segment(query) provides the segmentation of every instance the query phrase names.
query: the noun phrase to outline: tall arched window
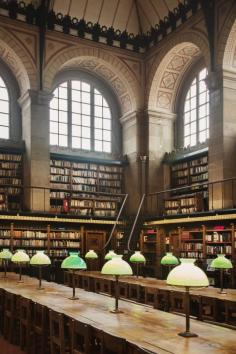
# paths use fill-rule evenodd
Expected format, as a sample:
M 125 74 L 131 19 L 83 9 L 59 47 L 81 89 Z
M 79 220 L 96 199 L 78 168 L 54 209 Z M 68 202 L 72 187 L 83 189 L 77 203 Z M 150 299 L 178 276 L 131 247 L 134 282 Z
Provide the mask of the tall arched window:
M 10 125 L 9 108 L 9 95 L 8 90 L 5 83 L 1 77 L 0 75 L 0 138 L 5 139 L 9 139 L 10 134 L 9 129 Z
M 50 144 L 64 147 L 68 147 L 98 152 L 112 153 L 112 140 L 111 136 L 112 124 L 112 119 L 111 110 L 106 99 L 98 89 L 91 83 L 78 80 L 69 80 L 60 84 L 53 92 L 54 96 L 50 104 Z
M 195 76 L 187 93 L 184 106 L 184 115 L 183 119 L 184 123 L 184 147 L 197 145 L 198 143 L 202 143 L 206 141 L 209 137 L 209 92 L 207 88 L 205 83 L 205 79 L 207 75 L 207 71 L 205 67 Z

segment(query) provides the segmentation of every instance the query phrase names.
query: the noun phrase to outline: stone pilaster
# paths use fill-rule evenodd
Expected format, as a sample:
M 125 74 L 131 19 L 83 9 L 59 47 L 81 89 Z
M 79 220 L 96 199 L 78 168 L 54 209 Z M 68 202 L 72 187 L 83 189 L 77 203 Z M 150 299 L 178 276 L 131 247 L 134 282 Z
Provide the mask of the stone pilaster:
M 150 110 L 147 112 L 148 116 L 148 128 L 149 132 L 148 151 L 149 160 L 148 175 L 148 191 L 149 193 L 161 191 L 167 187 L 167 182 L 164 178 L 164 167 L 162 163 L 165 152 L 171 152 L 174 147 L 174 122 L 176 115 L 172 113 L 168 113 L 160 111 L 152 111 Z M 152 212 L 155 211 L 151 209 L 158 207 L 154 199 L 148 209 Z
M 25 206 L 28 210 L 35 211 L 48 211 L 50 206 L 49 203 L 49 189 L 43 189 L 50 187 L 50 165 L 49 142 L 49 103 L 52 97 L 52 95 L 42 91 L 36 91 L 28 90 L 19 100 L 22 110 L 22 123 L 23 139 L 25 142 L 26 150 L 24 164 L 24 186 Z

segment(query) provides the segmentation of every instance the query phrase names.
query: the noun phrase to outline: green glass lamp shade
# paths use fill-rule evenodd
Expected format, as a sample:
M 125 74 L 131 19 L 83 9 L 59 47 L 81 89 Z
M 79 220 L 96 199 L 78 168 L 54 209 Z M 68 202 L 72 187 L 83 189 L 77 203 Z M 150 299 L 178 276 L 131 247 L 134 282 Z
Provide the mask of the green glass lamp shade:
M 61 268 L 64 269 L 87 269 L 87 267 L 85 261 L 81 258 L 79 256 L 77 252 L 70 252 L 70 255 L 62 261 Z
M 17 252 L 12 256 L 11 261 L 15 263 L 26 263 L 30 261 L 30 258 L 29 257 L 24 250 L 17 250 Z
M 6 260 L 10 260 L 12 257 L 12 253 L 8 250 L 10 249 L 3 249 L 0 253 L 0 259 Z
M 133 274 L 132 269 L 128 263 L 122 259 L 122 255 L 113 255 L 113 258 L 104 264 L 104 265 L 101 271 L 101 274 L 108 275 L 131 275 Z
M 226 258 L 224 254 L 219 254 L 218 253 L 217 258 L 216 258 L 211 262 L 211 266 L 212 268 L 225 269 L 231 269 L 233 267 L 231 262 L 230 260 Z
M 140 251 L 135 251 L 135 252 L 132 256 L 131 254 L 130 261 L 130 262 L 137 263 L 145 263 L 146 261 L 145 257 L 142 255 Z
M 162 256 L 161 263 L 163 265 L 175 265 L 179 264 L 179 262 L 177 258 L 171 253 L 173 252 L 167 252 L 165 256 L 163 258 Z
M 93 250 L 90 250 L 86 253 L 85 258 L 88 259 L 97 259 L 98 257 L 97 253 Z
M 111 250 L 105 255 L 104 259 L 105 257 L 105 260 L 111 260 L 112 259 L 115 254 L 116 256 L 116 253 L 112 250 Z
M 41 251 L 36 251 L 36 254 L 32 257 L 30 261 L 30 265 L 35 266 L 46 266 L 51 264 L 51 261 L 49 257 L 45 254 L 44 255 L 44 251 L 39 250 Z
M 191 287 L 205 287 L 209 286 L 209 282 L 207 277 L 205 273 L 198 267 L 194 265 L 195 259 L 180 259 L 181 264 L 175 267 L 175 268 L 171 270 L 167 278 L 167 284 L 170 285 L 174 286 Z

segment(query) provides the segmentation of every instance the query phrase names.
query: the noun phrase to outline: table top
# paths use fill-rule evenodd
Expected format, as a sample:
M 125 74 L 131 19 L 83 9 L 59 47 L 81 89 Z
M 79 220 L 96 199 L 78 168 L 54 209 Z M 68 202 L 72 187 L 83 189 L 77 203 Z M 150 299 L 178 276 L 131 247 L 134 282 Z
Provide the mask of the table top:
M 68 300 L 72 293 L 72 289 L 52 282 L 43 281 L 44 290 L 37 291 L 38 279 L 23 276 L 24 284 L 17 284 L 18 276 L 13 273 L 8 273 L 8 279 L 0 278 L 0 287 L 12 293 L 17 294 L 55 310 L 82 322 L 90 324 L 95 327 L 102 330 L 124 338 L 128 341 L 139 345 L 156 353 L 195 354 L 236 354 L 236 348 L 235 331 L 230 329 L 206 323 L 191 319 L 191 330 L 200 336 L 196 338 L 183 338 L 176 334 L 184 330 L 185 326 L 185 317 L 157 310 L 147 306 L 121 300 L 119 300 L 119 308 L 125 312 L 121 314 L 113 314 L 108 311 L 114 307 L 114 298 L 96 293 L 88 292 L 82 289 L 76 289 L 79 300 Z
M 184 289 L 180 287 L 174 287 L 167 285 L 165 280 L 162 280 L 154 278 L 150 278 L 146 277 L 146 278 L 139 276 L 138 278 L 135 276 L 123 276 L 118 278 L 120 282 L 125 282 L 129 284 L 136 284 L 144 287 L 155 288 L 164 290 L 184 292 Z M 227 289 L 227 293 L 223 295 L 219 293 L 220 288 L 210 287 L 199 289 L 191 289 L 191 294 L 200 296 L 204 296 L 214 298 L 221 300 L 224 300 L 236 302 L 236 289 Z M 110 279 L 109 276 L 102 275 L 101 272 L 95 271 L 79 271 L 75 273 L 84 275 L 95 278 Z

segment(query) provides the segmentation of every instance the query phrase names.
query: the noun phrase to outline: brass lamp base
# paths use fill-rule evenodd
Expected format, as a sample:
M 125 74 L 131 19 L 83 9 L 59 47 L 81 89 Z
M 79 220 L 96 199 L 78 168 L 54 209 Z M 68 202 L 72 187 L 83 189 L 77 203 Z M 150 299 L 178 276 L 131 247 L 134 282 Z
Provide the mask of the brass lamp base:
M 122 313 L 124 312 L 118 309 L 114 309 L 109 311 L 111 312 L 109 313 L 120 314 L 118 313 Z
M 190 332 L 185 332 L 187 331 L 178 333 L 178 335 L 186 338 L 197 337 L 198 337 L 198 335 L 194 333 Z
M 23 280 L 19 280 L 18 279 L 17 284 L 21 284 L 25 282 Z
M 39 290 L 44 290 L 45 288 L 40 286 L 35 289 Z
M 223 295 L 227 294 L 225 290 L 222 290 L 218 292 L 219 294 Z
M 76 296 L 73 296 L 67 299 L 73 300 L 77 300 L 80 299 Z

